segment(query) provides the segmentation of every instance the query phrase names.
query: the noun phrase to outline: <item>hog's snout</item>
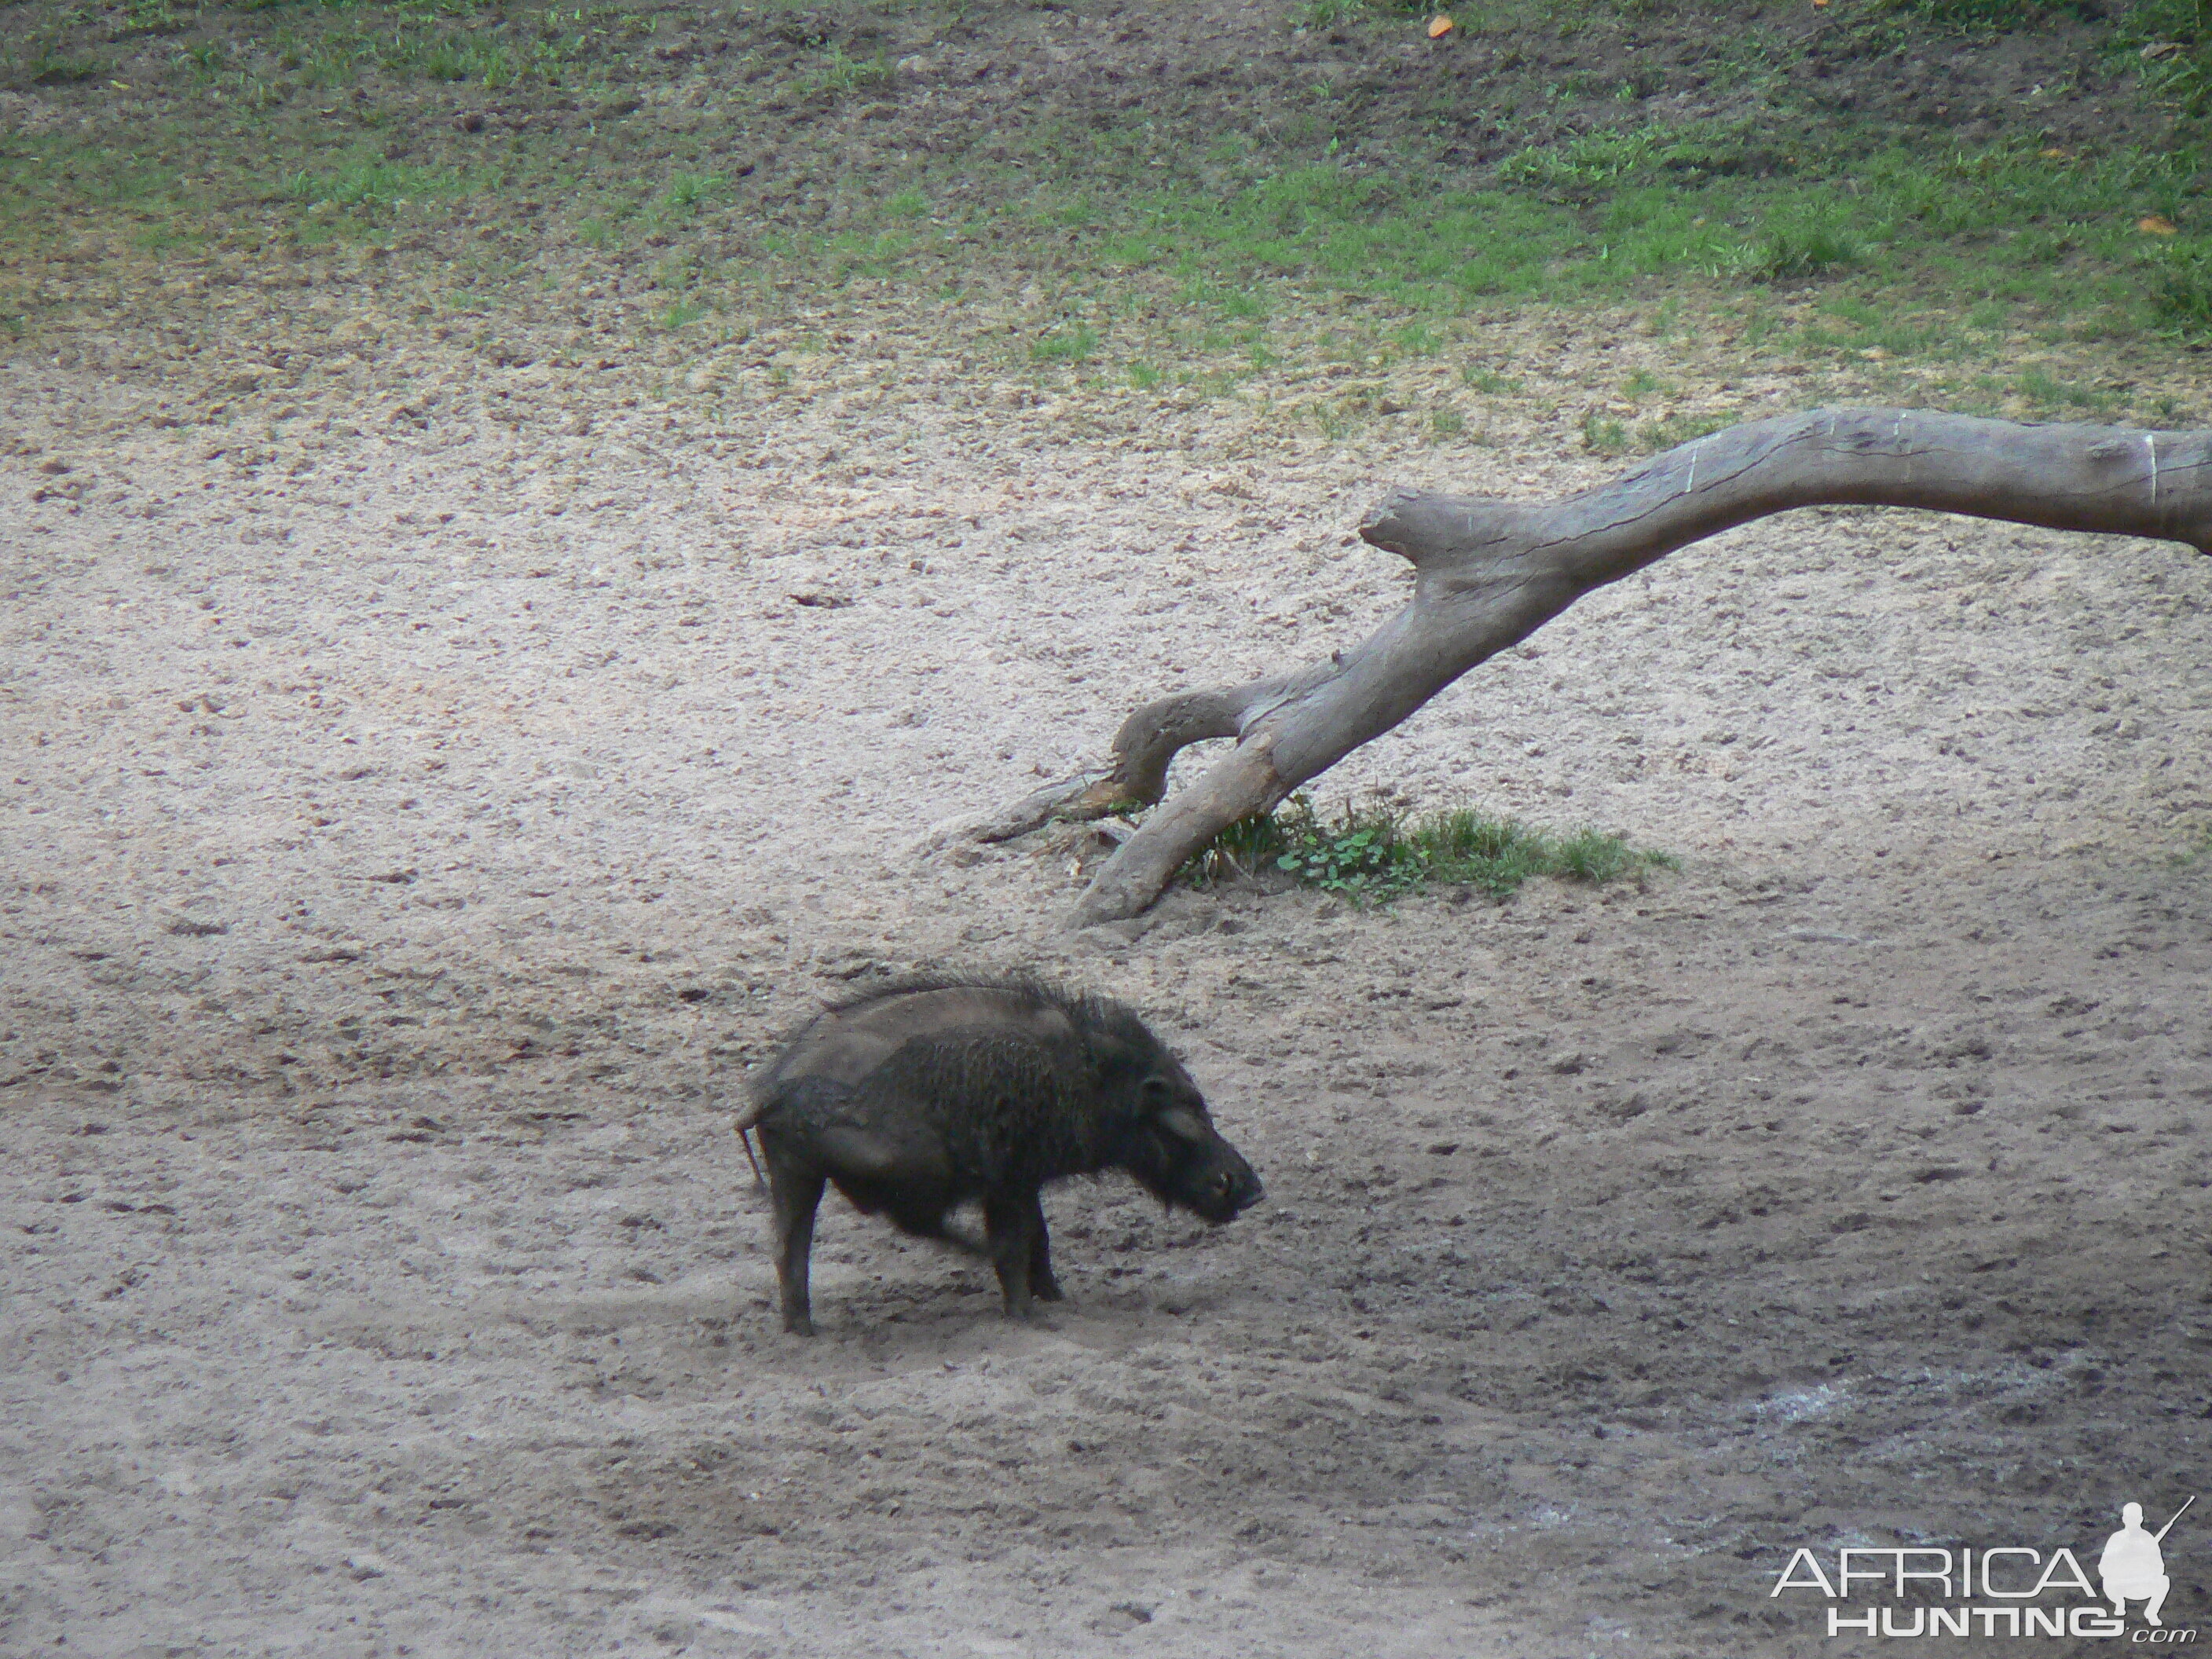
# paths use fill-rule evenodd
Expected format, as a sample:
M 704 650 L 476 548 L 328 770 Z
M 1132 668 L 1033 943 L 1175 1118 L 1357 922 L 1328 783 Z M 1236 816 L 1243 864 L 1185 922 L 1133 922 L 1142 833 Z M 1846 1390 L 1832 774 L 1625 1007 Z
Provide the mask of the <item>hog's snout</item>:
M 1192 1207 L 1201 1218 L 1213 1224 L 1225 1224 L 1264 1197 L 1264 1188 L 1255 1172 L 1240 1158 L 1235 1166 L 1215 1169 L 1202 1180 Z

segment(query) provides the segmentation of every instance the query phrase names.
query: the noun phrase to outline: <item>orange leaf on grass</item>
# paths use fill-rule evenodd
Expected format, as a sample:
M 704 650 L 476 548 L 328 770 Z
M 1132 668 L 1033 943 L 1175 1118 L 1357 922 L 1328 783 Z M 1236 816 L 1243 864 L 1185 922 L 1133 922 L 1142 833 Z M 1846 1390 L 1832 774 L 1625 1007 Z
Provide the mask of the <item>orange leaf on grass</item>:
M 1442 38 L 1453 31 L 1455 26 L 1449 15 L 1438 15 L 1430 21 L 1427 30 L 1429 38 L 1434 40 Z
M 2172 236 L 2178 234 L 2178 228 L 2170 221 L 2161 216 L 2145 216 L 2138 221 L 2136 228 L 2142 233 L 2161 236 Z

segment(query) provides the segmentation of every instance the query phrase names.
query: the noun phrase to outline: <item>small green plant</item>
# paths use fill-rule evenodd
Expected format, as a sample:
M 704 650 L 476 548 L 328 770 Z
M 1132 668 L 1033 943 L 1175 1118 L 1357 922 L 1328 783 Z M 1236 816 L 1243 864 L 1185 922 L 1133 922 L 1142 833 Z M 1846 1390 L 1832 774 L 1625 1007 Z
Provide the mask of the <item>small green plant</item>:
M 128 27 L 132 32 L 167 33 L 183 26 L 184 8 L 170 0 L 130 0 L 125 9 Z
M 1322 31 L 1332 30 L 1360 18 L 1366 11 L 1365 0 L 1309 0 L 1297 19 L 1305 28 Z
M 823 94 L 840 95 L 885 84 L 893 74 L 890 64 L 881 55 L 869 58 L 855 58 L 846 52 L 841 45 L 832 43 L 813 71 L 802 84 L 804 89 Z
M 1595 454 L 1614 456 L 1625 453 L 1630 445 L 1627 430 L 1624 422 L 1595 410 L 1585 411 L 1581 422 L 1581 432 L 1584 447 Z
M 695 212 L 702 204 L 726 189 L 727 181 L 719 175 L 697 175 L 678 173 L 672 176 L 663 198 L 665 204 L 672 210 L 684 213 Z
M 1385 810 L 1364 814 L 1348 805 L 1340 819 L 1324 825 L 1315 817 L 1310 803 L 1301 799 L 1293 802 L 1293 820 L 1285 836 L 1285 849 L 1273 860 L 1277 869 L 1289 872 L 1297 882 L 1351 898 L 1359 904 L 1386 901 L 1419 886 L 1425 875 L 1425 860 L 1402 835 L 1403 822 Z
M 1310 412 L 1316 426 L 1326 441 L 1331 443 L 1341 442 L 1349 434 L 1354 424 L 1353 417 L 1341 406 L 1323 402 L 1312 404 Z
M 453 194 L 463 187 L 459 174 L 453 169 L 426 168 L 401 162 L 363 160 L 327 173 L 297 173 L 289 181 L 290 194 L 309 204 L 386 209 L 425 198 Z
M 1323 818 L 1302 793 L 1273 813 L 1247 817 L 1221 832 L 1185 866 L 1181 877 L 1194 886 L 1274 872 L 1365 905 L 1389 901 L 1435 883 L 1477 887 L 1496 898 L 1504 899 L 1533 875 L 1602 884 L 1652 866 L 1677 867 L 1680 861 L 1667 854 L 1634 849 L 1620 836 L 1586 829 L 1560 838 L 1467 807 L 1421 817 L 1382 805 L 1364 810 L 1348 803 L 1335 817 Z
M 1771 224 L 1762 237 L 1740 252 L 1734 263 L 1736 274 L 1763 282 L 1790 281 L 1819 275 L 1839 266 L 1856 263 L 1863 255 L 1856 240 L 1841 228 L 1816 218 Z
M 1031 343 L 1030 355 L 1036 361 L 1075 363 L 1085 361 L 1094 354 L 1100 341 L 1097 332 L 1084 325 L 1054 329 Z
M 1431 355 L 1440 349 L 1442 343 L 1433 329 L 1425 322 L 1416 321 L 1404 325 L 1396 331 L 1395 342 L 1401 349 L 1410 355 L 1423 356 Z
M 1476 365 L 1462 366 L 1461 375 L 1462 381 L 1474 390 L 1495 395 L 1516 392 L 1521 390 L 1522 382 L 1516 379 Z
M 1583 199 L 1644 170 L 1653 160 L 1655 141 L 1651 133 L 1607 131 L 1578 137 L 1563 144 L 1527 148 L 1498 163 L 1498 176 L 1502 184 L 1532 189 L 1570 199 Z
M 660 319 L 662 327 L 670 332 L 678 330 L 708 314 L 705 307 L 686 298 L 678 300 L 670 305 L 663 313 Z
M 2071 409 L 2097 413 L 2110 411 L 2117 400 L 2112 393 L 2060 379 L 2039 365 L 2031 365 L 2014 378 L 2017 392 L 2035 409 L 2041 410 Z
M 2212 335 L 2212 252 L 2198 246 L 2176 246 L 2162 249 L 2150 263 L 2148 287 L 2155 312 L 2182 332 L 2192 336 Z
M 1638 423 L 1634 431 L 1635 445 L 1646 453 L 1656 453 L 1685 444 L 1733 424 L 1730 417 L 1717 416 L 1686 416 L 1670 414 Z
M 27 77 L 33 85 L 56 87 L 76 84 L 95 79 L 109 72 L 109 66 L 100 59 L 87 56 L 67 56 L 49 52 L 43 55 L 35 61 Z
M 1160 370 L 1149 362 L 1136 361 L 1127 366 L 1127 376 L 1132 386 L 1139 390 L 1148 390 L 1158 384 L 1162 378 Z
M 1455 408 L 1443 407 L 1434 410 L 1431 418 L 1431 430 L 1434 439 L 1440 442 L 1458 439 L 1465 434 L 1466 425 L 1464 416 Z

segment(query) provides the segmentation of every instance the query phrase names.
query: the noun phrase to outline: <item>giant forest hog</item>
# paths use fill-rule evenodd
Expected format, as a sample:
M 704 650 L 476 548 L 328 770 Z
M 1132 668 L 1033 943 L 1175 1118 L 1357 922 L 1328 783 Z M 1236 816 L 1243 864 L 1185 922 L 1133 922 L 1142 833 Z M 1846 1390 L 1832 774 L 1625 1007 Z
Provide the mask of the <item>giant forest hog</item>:
M 829 1010 L 799 1031 L 768 1070 L 738 1127 L 758 1128 L 773 1199 L 783 1323 L 793 1333 L 812 1334 L 807 1275 L 814 1218 L 826 1181 L 865 1212 L 883 1214 L 906 1233 L 963 1243 L 945 1229 L 948 1213 L 965 1200 L 981 1200 L 988 1243 L 1010 1317 L 1030 1315 L 1033 1298 L 1059 1300 L 1039 1193 L 1048 1182 L 1122 1169 L 1159 1199 L 1216 1224 L 1227 1222 L 1263 1194 L 1248 1162 L 1213 1129 L 1203 1097 L 1182 1065 L 1127 1007 L 1103 998 L 1077 995 L 1032 981 L 947 977 L 906 980 Z

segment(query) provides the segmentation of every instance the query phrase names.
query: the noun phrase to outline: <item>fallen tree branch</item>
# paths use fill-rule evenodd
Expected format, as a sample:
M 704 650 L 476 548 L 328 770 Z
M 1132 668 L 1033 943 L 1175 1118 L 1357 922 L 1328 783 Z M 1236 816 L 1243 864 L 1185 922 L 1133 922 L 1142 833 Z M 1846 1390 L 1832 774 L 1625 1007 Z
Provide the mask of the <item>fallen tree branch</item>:
M 2212 432 L 2162 433 L 2079 425 L 2031 426 L 1921 410 L 1841 408 L 1739 425 L 1662 453 L 1634 474 L 1552 503 L 1519 503 L 1398 490 L 1361 525 L 1366 541 L 1408 559 L 1417 572 L 1413 599 L 1363 643 L 1301 671 L 1233 688 L 1181 694 L 1139 708 L 1116 733 L 1113 770 L 1068 781 L 1066 796 L 1036 816 L 1091 817 L 1161 800 L 1170 763 L 1189 743 L 1233 736 L 1237 747 L 1155 813 L 1101 868 L 1078 908 L 1079 924 L 1128 918 L 1150 906 L 1191 855 L 1230 823 L 1271 808 L 1360 744 L 1399 724 L 1470 668 L 1521 641 L 1581 598 L 1688 544 L 1764 515 L 1814 505 L 1871 504 L 1939 510 L 2052 528 L 2175 541 L 2212 553 Z

